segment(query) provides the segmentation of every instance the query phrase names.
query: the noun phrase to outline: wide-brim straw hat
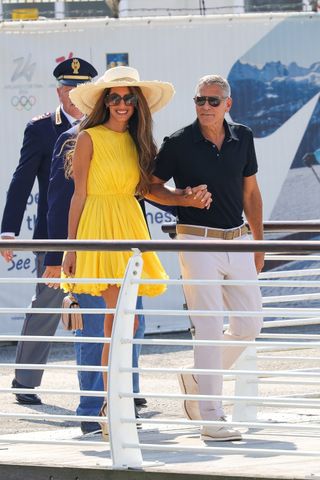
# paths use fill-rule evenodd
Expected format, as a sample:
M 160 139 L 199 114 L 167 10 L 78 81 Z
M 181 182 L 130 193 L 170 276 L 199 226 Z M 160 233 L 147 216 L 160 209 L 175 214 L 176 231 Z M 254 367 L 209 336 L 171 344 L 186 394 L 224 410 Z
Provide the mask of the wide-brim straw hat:
M 173 85 L 169 82 L 153 81 L 146 81 L 140 80 L 139 73 L 135 68 L 124 66 L 120 66 L 109 69 L 105 72 L 103 76 L 96 81 L 91 83 L 82 84 L 70 91 L 69 96 L 74 105 L 84 114 L 89 115 L 92 111 L 96 103 L 105 89 L 116 87 L 139 87 L 141 90 L 149 106 L 151 113 L 154 113 L 164 107 L 171 99 L 175 92 Z

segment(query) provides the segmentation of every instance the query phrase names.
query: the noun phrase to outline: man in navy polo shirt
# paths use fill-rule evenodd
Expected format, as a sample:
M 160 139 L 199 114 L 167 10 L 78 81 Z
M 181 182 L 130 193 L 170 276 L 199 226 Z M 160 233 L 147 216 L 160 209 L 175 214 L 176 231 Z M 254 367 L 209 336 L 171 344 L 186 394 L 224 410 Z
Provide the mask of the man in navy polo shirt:
M 244 212 L 254 239 L 259 240 L 263 238 L 262 201 L 256 178 L 257 165 L 252 132 L 248 127 L 225 121 L 225 115 L 232 106 L 230 87 L 227 80 L 217 75 L 209 75 L 199 79 L 194 99 L 197 118 L 192 124 L 165 138 L 157 158 L 150 198 L 154 201 L 165 204 L 177 204 L 177 237 L 182 240 L 247 239 L 247 231 L 243 219 Z M 183 279 L 212 279 L 249 280 L 256 279 L 264 264 L 264 254 L 260 252 L 255 253 L 199 252 L 180 252 L 179 257 Z M 184 290 L 189 310 L 211 310 L 260 311 L 262 307 L 259 286 L 205 286 L 185 285 Z M 262 326 L 262 317 L 229 317 L 229 329 L 223 332 L 223 315 L 210 317 L 192 316 L 196 340 L 252 340 L 258 335 Z M 230 368 L 243 350 L 239 347 L 198 347 L 194 348 L 195 369 L 223 369 Z M 216 426 L 202 426 L 201 438 L 208 441 L 241 440 L 241 433 L 222 423 Z M 194 185 L 205 184 L 213 199 L 208 208 L 196 208 L 186 205 L 183 191 L 190 185 L 192 197 Z M 222 395 L 222 375 L 197 375 L 199 394 L 210 395 Z M 199 402 L 200 416 L 203 420 L 226 421 L 221 400 Z M 190 393 L 190 376 L 181 375 L 185 393 Z M 172 177 L 177 190 L 169 189 L 165 184 Z M 189 418 L 195 418 L 189 411 L 185 403 L 185 411 Z

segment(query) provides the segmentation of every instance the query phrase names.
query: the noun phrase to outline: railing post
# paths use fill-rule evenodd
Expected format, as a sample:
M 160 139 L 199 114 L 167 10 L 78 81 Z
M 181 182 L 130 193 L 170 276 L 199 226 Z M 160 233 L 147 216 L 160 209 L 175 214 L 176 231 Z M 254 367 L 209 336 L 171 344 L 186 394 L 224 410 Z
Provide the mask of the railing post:
M 132 280 L 141 278 L 143 262 L 141 255 L 135 253 L 128 263 L 123 283 L 120 291 L 114 319 L 109 358 L 108 389 L 108 415 L 111 456 L 113 464 L 113 468 L 137 468 L 142 467 L 143 461 L 140 448 L 124 448 L 122 443 L 139 444 L 139 439 L 135 423 L 125 423 L 120 420 L 124 417 L 135 420 L 134 398 L 120 398 L 120 392 L 125 392 L 132 393 L 133 389 L 132 378 L 132 372 L 121 372 L 120 369 L 125 368 L 132 367 L 132 343 L 122 343 L 122 337 L 133 338 L 134 320 L 134 314 L 128 314 L 126 310 L 132 310 L 136 309 L 138 289 L 139 285 L 131 282 Z
M 235 385 L 235 396 L 258 396 L 258 382 L 252 382 L 252 380 L 258 380 L 258 374 L 249 374 L 247 375 L 240 375 L 236 376 Z M 232 420 L 236 422 L 245 421 L 253 421 L 257 419 L 257 406 L 235 400 L 232 418 Z M 257 353 L 255 345 L 246 348 L 237 361 L 234 368 L 237 370 L 257 370 Z

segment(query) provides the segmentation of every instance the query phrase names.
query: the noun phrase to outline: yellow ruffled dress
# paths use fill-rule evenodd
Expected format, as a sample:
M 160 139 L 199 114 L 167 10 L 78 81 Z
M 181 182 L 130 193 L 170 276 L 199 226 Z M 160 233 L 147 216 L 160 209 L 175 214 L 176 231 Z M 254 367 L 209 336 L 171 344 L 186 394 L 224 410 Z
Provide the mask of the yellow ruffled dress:
M 138 154 L 132 138 L 128 131 L 121 133 L 110 130 L 102 125 L 85 130 L 92 138 L 93 148 L 93 154 L 88 174 L 87 185 L 87 197 L 77 230 L 77 239 L 104 240 L 146 240 L 150 239 L 145 219 L 140 206 L 134 195 L 139 179 Z M 93 252 L 88 251 L 77 252 L 75 278 L 123 278 L 129 258 L 134 254 L 132 252 L 110 251 Z M 146 252 L 141 254 L 143 259 L 143 269 L 142 278 L 151 279 L 164 279 L 168 277 L 157 255 L 153 252 Z M 93 295 L 99 295 L 111 284 L 100 283 L 96 284 L 76 284 L 73 288 L 74 293 L 85 293 Z M 165 284 L 150 285 L 142 283 L 139 287 L 139 295 L 155 296 L 163 293 L 166 288 Z M 68 290 L 69 285 L 64 285 L 64 289 Z

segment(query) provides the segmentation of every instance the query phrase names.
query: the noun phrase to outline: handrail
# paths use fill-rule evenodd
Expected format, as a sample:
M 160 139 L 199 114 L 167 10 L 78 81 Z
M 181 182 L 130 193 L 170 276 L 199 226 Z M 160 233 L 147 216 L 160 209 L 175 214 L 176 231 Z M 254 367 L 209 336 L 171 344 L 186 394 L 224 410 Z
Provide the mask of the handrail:
M 124 240 L 35 240 L 2 240 L 0 244 L 0 250 L 6 250 L 7 249 L 21 251 L 118 251 L 130 251 L 137 252 L 160 251 L 174 252 L 183 251 L 204 252 L 202 251 L 229 252 L 284 252 L 288 253 L 293 252 L 308 253 L 320 251 L 320 241 L 284 240 L 274 240 L 270 241 L 260 240 L 251 240 L 241 241 L 237 240 L 209 241 L 204 242 L 200 240 L 140 240 L 138 241 Z
M 277 288 L 288 287 L 311 288 L 319 287 L 319 280 L 308 280 L 304 281 L 298 280 L 270 280 L 273 278 L 285 278 L 291 276 L 320 276 L 320 269 L 315 274 L 311 268 L 309 271 L 304 271 L 300 274 L 296 274 L 297 271 L 278 272 L 266 272 L 266 276 L 259 274 L 259 279 L 255 280 L 245 280 L 246 285 L 256 285 L 264 287 L 272 287 Z M 166 279 L 165 281 L 166 285 L 214 285 L 239 286 L 244 284 L 244 281 L 238 280 L 229 280 L 219 279 L 209 280 L 179 279 Z M 39 278 L 33 277 L 29 278 L 25 277 L 13 277 L 9 278 L 0 278 L 0 284 L 31 284 L 64 283 L 67 281 L 62 278 Z M 72 278 L 72 284 L 79 284 L 91 282 L 90 278 L 85 280 L 77 278 Z M 110 279 L 100 278 L 100 282 L 104 283 L 121 284 L 123 283 L 123 278 L 112 282 L 107 281 Z M 150 284 L 164 284 L 164 279 L 151 279 L 147 281 Z M 146 281 L 141 279 L 133 281 L 138 284 L 142 284 Z M 92 279 L 92 283 L 99 283 L 97 282 Z M 284 273 L 288 273 L 288 275 L 281 275 Z M 109 313 L 112 313 L 111 308 Z
M 265 232 L 271 233 L 278 232 L 292 232 L 296 233 L 309 232 L 320 232 L 320 220 L 307 220 L 305 221 L 267 221 L 263 222 L 263 227 Z M 165 233 L 172 234 L 176 233 L 176 223 L 166 223 L 161 226 L 162 231 Z M 249 224 L 246 223 L 247 228 L 250 229 Z

